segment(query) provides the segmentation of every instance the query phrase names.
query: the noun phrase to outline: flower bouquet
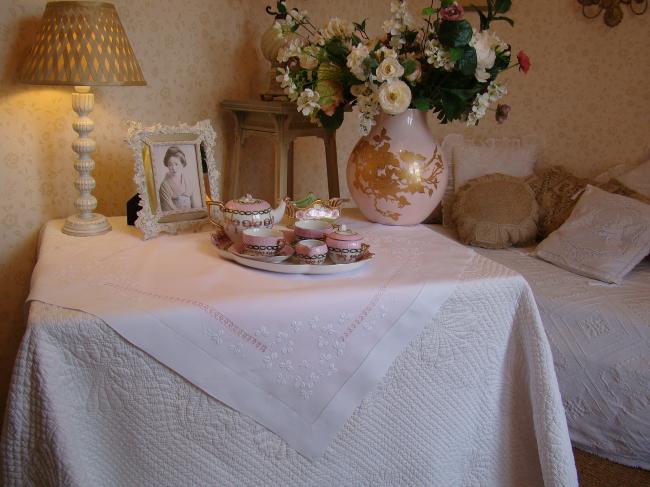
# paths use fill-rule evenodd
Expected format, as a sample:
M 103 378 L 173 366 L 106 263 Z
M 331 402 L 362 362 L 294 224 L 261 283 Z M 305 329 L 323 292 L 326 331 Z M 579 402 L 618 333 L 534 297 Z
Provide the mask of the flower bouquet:
M 305 13 L 295 9 L 288 10 L 284 0 L 277 2 L 277 12 L 267 6 L 267 12 L 276 16 L 274 27 L 278 35 L 285 39 L 286 44 L 278 53 L 279 70 L 277 80 L 301 113 L 330 130 L 335 130 L 342 124 L 345 106 L 358 107 L 360 132 L 365 136 L 369 133 L 379 112 L 395 116 L 411 108 L 434 112 L 442 123 L 463 119 L 468 125 L 476 125 L 490 107 L 506 94 L 506 88 L 495 80 L 502 71 L 517 66 L 525 73 L 530 68 L 530 61 L 523 51 L 518 54 L 516 64 L 511 65 L 511 46 L 499 38 L 490 28 L 492 23 L 500 21 L 514 24 L 507 14 L 511 6 L 511 0 L 487 0 L 486 12 L 473 7 L 479 18 L 480 28 L 476 29 L 466 20 L 463 7 L 453 0 L 441 0 L 436 8 L 433 3 L 422 11 L 423 24 L 417 28 L 405 0 L 391 0 L 391 16 L 383 25 L 384 35 L 375 39 L 366 32 L 366 21 L 350 23 L 337 18 L 332 18 L 324 28 L 316 28 Z M 506 120 L 510 107 L 500 104 L 496 109 L 497 122 Z

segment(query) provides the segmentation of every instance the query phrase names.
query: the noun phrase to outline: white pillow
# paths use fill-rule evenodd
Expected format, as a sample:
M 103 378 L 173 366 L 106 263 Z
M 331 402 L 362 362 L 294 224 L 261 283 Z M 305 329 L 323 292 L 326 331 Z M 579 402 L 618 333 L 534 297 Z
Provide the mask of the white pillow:
M 620 283 L 625 275 L 643 259 L 650 251 L 650 205 L 625 196 L 609 193 L 598 188 L 588 185 L 566 222 L 537 246 L 535 255 L 549 262 L 578 274 L 611 283 Z
M 650 198 L 650 160 L 615 178 L 628 188 L 649 198 Z
M 450 164 L 448 188 L 443 198 L 443 222 L 446 226 L 450 226 L 450 209 L 454 193 L 462 186 L 470 180 L 489 174 L 498 173 L 516 177 L 524 177 L 532 175 L 539 155 L 539 139 L 534 136 L 525 136 L 521 138 L 514 138 L 488 139 L 484 141 L 474 140 L 467 140 L 457 134 L 450 134 L 443 141 L 443 155 Z

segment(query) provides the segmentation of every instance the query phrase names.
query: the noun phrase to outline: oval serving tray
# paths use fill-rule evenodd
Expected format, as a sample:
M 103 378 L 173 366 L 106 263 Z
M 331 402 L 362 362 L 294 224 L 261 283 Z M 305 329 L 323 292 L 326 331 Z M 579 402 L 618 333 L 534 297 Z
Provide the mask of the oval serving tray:
M 347 264 L 335 264 L 328 260 L 322 265 L 299 264 L 290 259 L 280 263 L 276 263 L 257 260 L 242 256 L 232 252 L 227 249 L 216 247 L 218 254 L 225 259 L 233 261 L 244 266 L 267 271 L 279 273 L 296 274 L 306 274 L 317 275 L 334 274 L 352 271 L 361 267 L 368 263 L 372 258 L 374 254 L 369 252 L 362 258 L 355 262 Z

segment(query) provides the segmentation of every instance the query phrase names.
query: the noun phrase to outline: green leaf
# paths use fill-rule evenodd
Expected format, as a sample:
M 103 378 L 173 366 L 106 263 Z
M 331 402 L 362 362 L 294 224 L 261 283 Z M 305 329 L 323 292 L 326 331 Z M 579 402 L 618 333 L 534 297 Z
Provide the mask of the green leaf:
M 278 3 L 277 1 L 277 6 L 278 12 L 282 14 L 286 14 L 287 12 L 287 10 L 285 5 L 283 2 L 279 1 Z
M 441 44 L 446 47 L 462 47 L 468 45 L 472 37 L 473 33 L 471 25 L 468 21 L 462 20 L 464 21 L 444 22 L 440 24 L 438 35 Z
M 466 76 L 473 76 L 476 70 L 477 64 L 477 57 L 475 49 L 472 47 L 467 47 L 463 52 L 462 58 L 458 62 L 457 68 Z
M 441 100 L 442 110 L 444 114 L 444 118 L 447 120 L 452 121 L 460 117 L 464 110 L 465 104 L 461 98 L 447 90 L 443 90 L 442 93 Z
M 496 0 L 494 8 L 496 14 L 497 13 L 504 13 L 508 12 L 511 7 L 512 2 L 510 1 L 512 0 Z
M 345 65 L 347 60 L 347 56 L 349 52 L 348 48 L 342 43 L 340 39 L 332 39 L 325 43 L 324 49 L 333 61 L 337 61 L 338 64 Z
M 422 15 L 425 16 L 430 16 L 435 14 L 436 11 L 437 10 L 432 7 L 427 7 L 422 10 Z
M 508 22 L 511 26 L 514 26 L 514 22 L 511 18 L 503 16 L 497 16 L 492 18 L 493 21 L 497 21 L 499 20 Z
M 417 32 L 408 30 L 404 33 L 404 37 L 406 41 L 407 44 L 411 44 L 414 43 L 417 37 Z
M 476 94 L 476 89 L 472 89 L 450 88 L 446 88 L 442 90 L 455 96 L 465 103 L 471 101 L 475 98 Z
M 441 7 L 444 8 L 451 6 L 454 2 L 454 0 L 442 0 L 441 3 Z
M 363 60 L 363 64 L 368 67 L 371 71 L 375 70 L 378 66 L 379 64 L 377 60 L 372 56 L 368 56 Z
M 328 131 L 335 131 L 342 125 L 344 117 L 344 105 L 340 104 L 335 113 L 331 117 L 326 115 L 324 112 L 320 111 L 318 114 L 319 119 L 324 128 Z
M 406 59 L 402 64 L 404 68 L 404 76 L 408 76 L 414 72 L 417 67 L 417 63 L 412 59 Z
M 462 58 L 466 50 L 462 47 L 451 47 L 449 51 L 451 60 L 456 61 Z
M 431 98 L 421 97 L 413 100 L 412 104 L 419 110 L 424 111 L 428 111 L 431 107 Z
M 353 24 L 356 30 L 363 32 L 365 32 L 367 19 L 365 19 L 360 23 L 353 22 Z

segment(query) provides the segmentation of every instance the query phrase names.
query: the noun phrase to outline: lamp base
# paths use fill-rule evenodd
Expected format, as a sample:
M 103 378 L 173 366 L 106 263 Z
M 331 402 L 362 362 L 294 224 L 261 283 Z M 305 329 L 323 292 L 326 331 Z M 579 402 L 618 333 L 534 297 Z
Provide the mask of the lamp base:
M 73 215 L 67 218 L 63 227 L 62 232 L 68 235 L 75 236 L 93 236 L 108 233 L 112 228 L 106 217 L 100 214 L 95 213 L 91 213 L 89 218 L 82 218 L 78 215 Z

